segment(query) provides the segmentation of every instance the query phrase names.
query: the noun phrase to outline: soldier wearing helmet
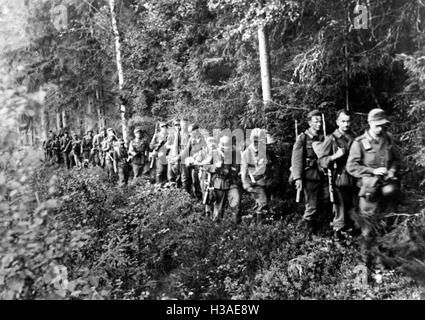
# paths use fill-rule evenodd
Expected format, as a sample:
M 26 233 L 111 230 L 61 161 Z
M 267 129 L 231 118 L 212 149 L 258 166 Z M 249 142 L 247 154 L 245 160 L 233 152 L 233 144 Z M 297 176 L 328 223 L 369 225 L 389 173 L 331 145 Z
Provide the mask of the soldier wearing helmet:
M 192 157 L 188 157 L 186 161 L 189 166 L 194 165 L 199 168 L 198 177 L 202 194 L 202 199 L 205 200 L 205 214 L 208 218 L 212 214 L 213 210 L 214 194 L 207 189 L 212 189 L 211 176 L 210 179 L 210 183 L 208 178 L 211 174 L 210 170 L 213 163 L 213 158 L 217 151 L 217 139 L 214 137 L 206 137 L 205 144 L 200 151 L 196 152 Z
M 236 163 L 235 150 L 232 145 L 232 139 L 228 136 L 221 136 L 217 149 L 212 151 L 212 164 L 207 166 L 207 170 L 211 175 L 211 184 L 214 189 L 213 196 L 213 221 L 219 222 L 223 217 L 226 204 L 227 203 L 232 213 L 232 221 L 237 224 L 241 222 L 241 214 L 240 203 L 241 199 L 240 186 L 240 182 L 238 176 L 241 167 Z
M 369 129 L 362 135 L 356 138 L 351 146 L 347 162 L 347 171 L 353 176 L 358 179 L 360 185 L 359 200 L 359 213 L 356 217 L 356 223 L 361 228 L 363 241 L 362 242 L 362 253 L 364 261 L 369 266 L 371 257 L 368 253 L 374 241 L 376 234 L 377 227 L 382 219 L 386 208 L 397 200 L 396 193 L 385 194 L 386 188 L 381 188 L 385 183 L 389 181 L 397 185 L 397 179 L 396 174 L 398 166 L 400 162 L 399 154 L 395 146 L 395 142 L 392 136 L 387 132 L 386 127 L 389 122 L 383 109 L 376 108 L 369 111 L 368 118 Z M 392 191 L 396 190 L 393 188 L 388 188 Z
M 152 156 L 156 158 L 156 175 L 155 180 L 157 184 L 163 184 L 167 179 L 167 174 L 168 162 L 166 157 L 167 149 L 165 145 L 167 141 L 168 137 L 168 124 L 165 122 L 160 122 L 159 127 L 160 127 L 160 131 L 154 134 L 150 143 L 150 148 L 152 151 Z
M 255 218 L 257 223 L 262 223 L 268 214 L 268 199 L 266 191 L 267 181 L 268 179 L 266 175 L 267 162 L 266 149 L 267 138 L 266 131 L 259 128 L 256 128 L 251 131 L 250 138 L 250 145 L 242 152 L 241 161 L 241 176 L 243 188 L 250 193 L 255 200 L 256 204 Z
M 306 234 L 309 238 L 316 232 L 318 216 L 324 215 L 329 203 L 329 191 L 327 182 L 323 170 L 319 167 L 318 156 L 314 148 L 315 144 L 323 142 L 324 137 L 321 133 L 322 121 L 321 112 L 316 109 L 308 113 L 307 118 L 309 128 L 298 136 L 293 147 L 291 163 L 291 169 L 296 188 L 304 191 L 305 203 L 305 209 L 303 217 L 303 223 L 305 227 Z
M 132 165 L 134 177 L 134 182 L 142 176 L 144 169 L 147 164 L 148 155 L 149 151 L 149 144 L 146 138 L 142 136 L 143 130 L 140 128 L 136 128 L 134 131 L 135 138 L 130 142 L 128 153 L 132 162 Z

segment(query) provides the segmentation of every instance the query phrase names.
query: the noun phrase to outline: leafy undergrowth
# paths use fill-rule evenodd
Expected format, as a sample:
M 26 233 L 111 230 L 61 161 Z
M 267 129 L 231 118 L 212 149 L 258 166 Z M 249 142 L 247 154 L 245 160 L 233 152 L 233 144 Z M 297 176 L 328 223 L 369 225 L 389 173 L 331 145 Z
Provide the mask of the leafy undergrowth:
M 2 217 L 1 242 L 0 298 L 11 299 L 205 299 L 421 299 L 422 286 L 403 274 L 406 270 L 398 266 L 372 274 L 373 278 L 366 287 L 361 280 L 358 247 L 355 240 L 341 247 L 323 236 L 316 242 L 306 240 L 298 225 L 300 214 L 294 212 L 294 203 L 274 199 L 272 207 L 276 220 L 272 223 L 261 226 L 244 222 L 236 227 L 228 217 L 218 225 L 202 215 L 202 206 L 179 189 L 159 189 L 145 180 L 124 190 L 108 182 L 103 171 L 99 169 L 64 171 L 46 167 L 35 171 L 31 185 L 37 192 L 38 204 L 29 191 L 20 190 L 31 204 L 23 208 L 9 208 L 6 215 Z M 246 213 L 253 200 L 243 196 L 243 208 Z

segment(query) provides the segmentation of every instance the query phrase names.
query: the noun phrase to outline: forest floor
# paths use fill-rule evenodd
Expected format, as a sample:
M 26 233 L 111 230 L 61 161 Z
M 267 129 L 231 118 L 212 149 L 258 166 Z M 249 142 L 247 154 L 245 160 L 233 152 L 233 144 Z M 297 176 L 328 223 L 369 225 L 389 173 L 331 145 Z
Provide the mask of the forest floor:
M 74 299 L 424 299 L 424 287 L 397 267 L 382 266 L 372 269 L 370 279 L 366 282 L 360 257 L 358 239 L 354 237 L 341 244 L 331 240 L 328 227 L 314 241 L 306 239 L 300 227 L 301 209 L 293 200 L 274 199 L 270 205 L 275 219 L 268 224 L 260 225 L 244 222 L 237 226 L 233 224 L 228 213 L 222 223 L 215 223 L 203 216 L 203 206 L 180 189 L 155 187 L 147 178 L 132 187 L 121 188 L 108 181 L 104 171 L 99 168 L 65 170 L 43 165 L 34 172 L 29 193 L 38 195 L 37 203 L 32 200 L 26 207 L 32 210 L 25 217 L 22 212 L 11 227 L 14 238 L 8 233 L 2 237 L 1 248 L 10 261 L 26 261 L 13 268 L 2 268 L 4 279 L 13 279 L 9 287 L 0 287 L 0 297 L 7 298 L 15 296 L 27 298 Z M 245 193 L 242 199 L 243 214 L 248 214 L 254 203 Z

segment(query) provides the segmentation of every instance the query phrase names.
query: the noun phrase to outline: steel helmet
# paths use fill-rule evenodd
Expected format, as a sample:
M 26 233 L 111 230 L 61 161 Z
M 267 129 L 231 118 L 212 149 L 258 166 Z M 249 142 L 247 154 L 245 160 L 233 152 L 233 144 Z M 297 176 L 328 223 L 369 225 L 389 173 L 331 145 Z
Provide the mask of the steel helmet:
M 225 149 L 226 150 L 230 150 L 232 147 L 232 142 L 230 137 L 228 136 L 222 136 L 219 141 L 219 148 Z

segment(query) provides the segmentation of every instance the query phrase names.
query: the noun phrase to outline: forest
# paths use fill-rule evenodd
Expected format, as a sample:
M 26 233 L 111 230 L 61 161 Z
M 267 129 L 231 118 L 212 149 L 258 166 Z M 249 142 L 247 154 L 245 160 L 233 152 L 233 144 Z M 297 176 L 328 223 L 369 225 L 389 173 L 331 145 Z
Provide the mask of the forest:
M 301 299 L 425 299 L 425 265 L 425 0 L 24 0 L 0 1 L 0 299 L 193 299 L 266 300 Z M 127 143 L 134 138 L 133 129 L 141 126 L 152 138 L 158 122 L 183 117 L 207 130 L 266 128 L 276 139 L 280 193 L 270 201 L 273 223 L 261 225 L 234 224 L 225 219 L 218 224 L 202 216 L 203 206 L 182 190 L 158 188 L 147 179 L 133 187 L 123 188 L 109 182 L 104 171 L 97 167 L 81 170 L 59 168 L 45 164 L 42 146 L 50 131 L 68 130 L 82 135 L 88 130 L 111 128 Z M 380 258 L 384 268 L 373 272 L 373 280 L 365 284 L 359 277 L 360 248 L 356 239 L 348 239 L 343 245 L 330 241 L 329 230 L 325 227 L 316 241 L 306 241 L 299 227 L 303 206 L 295 202 L 295 187 L 288 182 L 292 147 L 296 138 L 294 124 L 296 120 L 300 131 L 307 128 L 305 117 L 313 108 L 325 113 L 328 133 L 335 129 L 336 111 L 344 108 L 353 114 L 353 129 L 359 136 L 367 127 L 367 113 L 374 108 L 384 109 L 391 121 L 391 133 L 397 139 L 402 158 L 401 179 L 403 201 L 392 217 L 395 221 L 391 230 L 378 238 L 378 249 L 374 254 Z M 249 214 L 254 201 L 246 194 L 242 194 L 242 213 Z

